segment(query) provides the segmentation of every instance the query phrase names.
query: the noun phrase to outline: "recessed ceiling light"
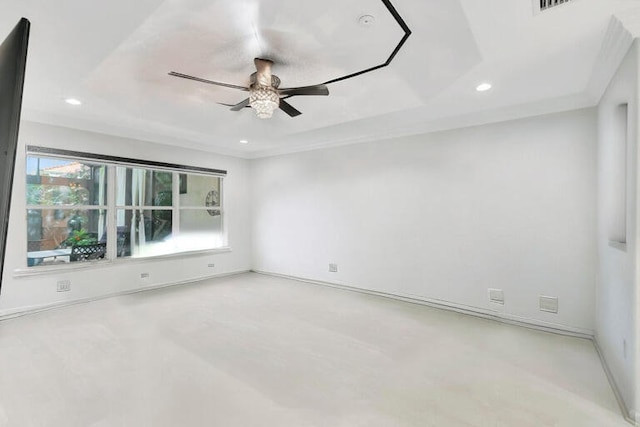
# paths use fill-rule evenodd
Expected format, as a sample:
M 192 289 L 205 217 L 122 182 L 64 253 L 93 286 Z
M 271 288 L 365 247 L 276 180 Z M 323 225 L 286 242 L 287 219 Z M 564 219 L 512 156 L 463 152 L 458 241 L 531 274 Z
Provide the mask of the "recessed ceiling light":
M 241 140 L 240 139 L 239 143 L 244 144 L 248 144 L 249 141 L 247 140 L 243 140 L 245 139 Z
M 65 102 L 71 105 L 78 106 L 82 104 L 83 103 L 79 100 L 74 98 L 68 98 L 64 100 L 66 101 Z
M 482 92 L 490 90 L 492 87 L 493 86 L 489 83 L 485 83 L 487 82 L 483 83 L 482 83 L 477 86 L 476 89 L 478 92 Z

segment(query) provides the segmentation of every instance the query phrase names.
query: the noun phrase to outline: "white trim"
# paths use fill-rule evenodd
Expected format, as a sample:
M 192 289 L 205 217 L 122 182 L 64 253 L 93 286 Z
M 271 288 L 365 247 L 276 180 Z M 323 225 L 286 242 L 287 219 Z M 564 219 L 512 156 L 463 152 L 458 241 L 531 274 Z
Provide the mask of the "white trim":
M 132 210 L 162 210 L 169 211 L 173 210 L 173 207 L 169 206 L 158 206 L 146 205 L 142 206 L 134 205 L 130 205 L 120 206 L 116 205 L 113 209 Z
M 609 382 L 622 414 L 625 420 L 626 421 L 635 426 L 638 419 L 638 415 L 636 411 L 630 412 L 621 394 L 614 378 L 596 338 L 593 336 L 592 341 L 599 357 L 607 378 Z
M 586 92 L 595 104 L 599 103 L 607 88 L 624 59 L 627 53 L 632 45 L 634 37 L 617 16 L 612 16 L 610 20 L 599 52 L 595 62 L 587 85 Z
M 187 279 L 177 282 L 156 284 L 129 290 L 115 292 L 94 297 L 77 299 L 77 300 L 59 302 L 46 304 L 38 306 L 26 307 L 7 311 L 0 314 L 0 322 L 6 320 L 27 315 L 64 307 L 68 306 L 96 301 L 109 298 L 133 294 L 164 288 L 187 284 L 212 279 L 225 277 L 248 273 L 250 270 L 237 271 Z
M 334 288 L 392 299 L 415 304 L 423 305 L 496 321 L 503 323 L 510 324 L 557 334 L 587 339 L 593 339 L 594 331 L 582 328 L 542 321 L 506 313 L 483 309 L 478 307 L 459 304 L 448 301 L 413 295 L 396 294 L 377 291 L 346 285 L 315 280 L 269 272 L 252 269 L 251 271 L 260 274 L 294 280 L 306 283 Z
M 107 242 L 114 242 L 107 245 L 106 259 L 117 259 L 117 253 L 118 239 L 117 234 L 117 209 L 106 210 L 107 222 Z M 113 165 L 107 165 L 107 206 L 111 206 L 115 205 L 116 197 L 116 186 L 117 182 L 116 177 L 116 167 Z
M 412 120 L 407 123 L 393 127 L 388 126 L 383 129 L 381 125 L 367 121 L 366 125 L 371 129 L 364 131 L 364 127 L 356 132 L 347 132 L 341 137 L 336 136 L 328 137 L 319 136 L 303 144 L 295 144 L 288 140 L 286 145 L 274 148 L 249 152 L 241 158 L 250 159 L 257 159 L 312 151 L 377 141 L 382 141 L 418 135 L 425 135 L 454 130 L 483 126 L 497 123 L 570 112 L 583 109 L 592 109 L 598 104 L 585 94 L 574 94 L 555 98 L 542 100 L 516 106 L 502 107 L 485 111 L 428 120 Z
M 60 263 L 59 265 L 41 266 L 13 269 L 13 278 L 29 277 L 43 275 L 47 275 L 53 272 L 66 272 L 91 268 L 100 268 L 129 263 L 145 263 L 150 261 L 168 259 L 178 259 L 189 258 L 195 255 L 202 255 L 228 253 L 232 252 L 232 248 L 228 246 L 219 248 L 179 252 L 169 254 L 141 257 L 124 257 L 108 260 L 98 260 L 69 263 Z

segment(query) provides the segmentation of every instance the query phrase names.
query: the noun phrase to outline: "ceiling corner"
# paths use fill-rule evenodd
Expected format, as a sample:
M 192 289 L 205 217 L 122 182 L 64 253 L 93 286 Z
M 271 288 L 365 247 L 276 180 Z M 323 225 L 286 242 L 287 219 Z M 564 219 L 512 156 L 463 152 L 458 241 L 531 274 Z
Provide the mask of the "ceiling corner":
M 634 39 L 634 35 L 618 17 L 612 16 L 608 26 L 599 52 L 593 67 L 587 88 L 587 93 L 594 104 L 598 103 L 607 87 L 632 44 Z M 640 24 L 637 29 L 640 30 Z

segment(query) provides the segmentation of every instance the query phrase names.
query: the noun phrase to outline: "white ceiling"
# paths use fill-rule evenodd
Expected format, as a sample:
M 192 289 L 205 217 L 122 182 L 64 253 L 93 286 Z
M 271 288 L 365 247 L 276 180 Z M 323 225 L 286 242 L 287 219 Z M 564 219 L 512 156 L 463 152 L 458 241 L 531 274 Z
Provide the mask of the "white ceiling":
M 638 0 L 577 0 L 542 13 L 536 13 L 531 0 L 390 0 L 413 33 L 388 67 L 329 85 L 330 96 L 296 97 L 287 100 L 304 114 L 293 119 L 278 110 L 270 120 L 259 120 L 250 108 L 235 113 L 216 103 L 234 104 L 246 98 L 246 93 L 168 76 L 170 70 L 228 83 L 247 86 L 255 56 L 274 60 L 273 72 L 281 78 L 283 87 L 317 84 L 384 63 L 404 34 L 381 0 L 365 0 L 306 2 L 295 0 L 114 0 L 106 2 L 31 0 L 4 0 L 0 11 L 0 34 L 7 34 L 23 15 L 32 23 L 23 108 L 23 119 L 247 157 L 254 157 L 468 125 L 595 105 L 620 57 L 609 53 L 630 42 L 633 27 L 640 27 L 640 5 Z M 491 92 L 477 93 L 474 87 L 485 80 L 494 84 Z M 371 26 L 358 25 L 358 17 L 372 14 L 376 20 Z M 75 108 L 63 102 L 66 97 L 80 98 L 84 105 Z

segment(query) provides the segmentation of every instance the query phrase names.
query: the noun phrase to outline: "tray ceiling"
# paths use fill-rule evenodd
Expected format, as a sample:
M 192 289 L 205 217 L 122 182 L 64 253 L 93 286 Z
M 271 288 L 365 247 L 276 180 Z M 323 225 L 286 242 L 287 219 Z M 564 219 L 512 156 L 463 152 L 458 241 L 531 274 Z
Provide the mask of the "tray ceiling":
M 248 157 L 368 139 L 399 133 L 449 127 L 499 119 L 507 109 L 524 115 L 592 105 L 599 94 L 589 92 L 606 33 L 614 16 L 637 14 L 635 1 L 578 0 L 537 15 L 533 13 L 530 0 L 392 0 L 393 5 L 413 32 L 389 66 L 350 79 L 329 84 L 329 97 L 293 97 L 287 101 L 304 114 L 293 119 L 278 111 L 271 120 L 259 120 L 249 108 L 236 113 L 217 103 L 235 104 L 245 98 L 247 93 L 167 76 L 170 70 L 238 85 L 247 85 L 255 56 L 274 60 L 273 71 L 286 87 L 319 84 L 384 63 L 405 34 L 382 0 L 303 2 L 292 0 L 156 0 L 93 2 L 70 0 L 63 3 L 43 0 L 5 0 L 0 27 L 6 34 L 22 15 L 31 20 L 32 29 L 23 112 L 24 119 Z M 488 93 L 478 94 L 474 87 L 484 80 L 495 85 Z M 84 101 L 81 107 L 72 107 L 62 101 L 71 95 Z M 363 14 L 375 17 L 369 26 L 358 22 Z M 251 144 L 239 145 L 239 139 L 248 139 Z

